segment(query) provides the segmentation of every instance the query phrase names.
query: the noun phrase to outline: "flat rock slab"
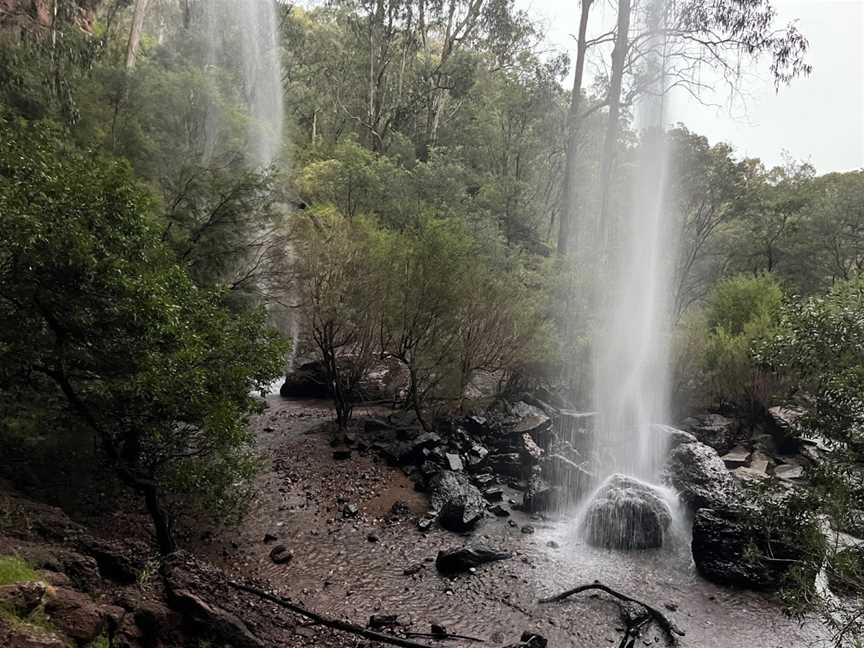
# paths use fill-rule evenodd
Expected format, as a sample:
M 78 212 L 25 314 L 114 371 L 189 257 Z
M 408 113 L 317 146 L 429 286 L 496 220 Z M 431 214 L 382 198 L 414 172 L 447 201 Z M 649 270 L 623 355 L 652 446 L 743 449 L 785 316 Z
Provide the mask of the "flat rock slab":
M 731 470 L 736 469 L 736 468 L 749 465 L 750 457 L 750 450 L 742 446 L 737 446 L 721 457 L 722 460 L 727 468 Z

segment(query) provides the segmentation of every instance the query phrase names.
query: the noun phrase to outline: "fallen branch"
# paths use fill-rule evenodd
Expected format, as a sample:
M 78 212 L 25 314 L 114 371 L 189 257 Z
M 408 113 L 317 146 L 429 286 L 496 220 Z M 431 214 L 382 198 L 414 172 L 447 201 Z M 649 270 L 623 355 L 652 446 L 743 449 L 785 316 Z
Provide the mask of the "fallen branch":
M 319 625 L 356 635 L 379 642 L 404 648 L 433 648 L 428 645 L 373 631 L 360 626 L 343 621 L 326 617 L 297 605 L 284 598 L 264 590 L 228 579 L 227 583 L 232 587 L 241 591 L 251 594 L 287 609 L 295 613 L 306 617 Z
M 542 599 L 538 602 L 543 603 L 559 602 L 571 596 L 585 591 L 594 590 L 598 590 L 603 591 L 625 602 L 631 602 L 641 606 L 650 614 L 653 619 L 665 632 L 673 644 L 677 641 L 675 635 L 685 637 L 685 632 L 658 610 L 638 600 L 628 596 L 600 583 L 599 581 L 595 581 L 594 583 L 580 586 L 566 591 L 552 597 Z
M 484 643 L 484 639 L 468 636 L 448 633 L 442 634 L 411 632 L 405 632 L 406 636 L 413 637 L 433 638 L 439 641 L 448 640 L 459 640 L 459 639 L 473 642 Z

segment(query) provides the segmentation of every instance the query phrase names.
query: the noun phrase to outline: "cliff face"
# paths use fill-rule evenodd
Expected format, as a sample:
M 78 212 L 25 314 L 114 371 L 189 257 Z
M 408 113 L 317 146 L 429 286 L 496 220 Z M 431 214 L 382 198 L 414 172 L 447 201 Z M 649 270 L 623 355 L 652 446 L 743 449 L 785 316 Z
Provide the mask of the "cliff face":
M 0 0 L 0 30 L 8 32 L 36 35 L 50 28 L 54 19 L 55 0 Z M 66 23 L 71 23 L 86 31 L 91 31 L 96 7 L 101 0 L 68 0 L 57 3 L 57 11 L 62 13 L 61 17 Z

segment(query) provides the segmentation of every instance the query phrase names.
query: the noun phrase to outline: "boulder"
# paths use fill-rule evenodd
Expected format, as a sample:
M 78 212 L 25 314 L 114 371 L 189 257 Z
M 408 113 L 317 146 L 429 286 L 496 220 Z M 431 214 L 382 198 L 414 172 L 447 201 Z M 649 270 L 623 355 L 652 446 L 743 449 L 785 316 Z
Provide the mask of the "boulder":
M 521 478 L 523 471 L 523 465 L 519 453 L 514 452 L 512 453 L 506 453 L 490 455 L 486 458 L 485 465 L 496 474 L 516 478 Z
M 80 644 L 86 644 L 93 641 L 107 628 L 110 616 L 107 611 L 88 596 L 77 591 L 63 588 L 55 588 L 47 595 L 44 607 L 45 612 L 49 617 L 54 627 Z
M 600 487 L 589 504 L 585 515 L 584 526 L 587 542 L 594 546 L 613 549 L 642 549 L 662 546 L 665 533 L 671 522 L 671 512 L 669 506 L 656 489 L 647 484 L 621 474 L 614 474 Z
M 766 414 L 767 430 L 774 438 L 778 451 L 784 454 L 790 454 L 800 451 L 802 444 L 799 426 L 799 422 L 805 412 L 797 407 L 776 406 L 768 409 Z
M 690 443 L 695 443 L 699 440 L 692 434 L 683 430 L 670 426 L 662 424 L 649 424 L 649 431 L 662 443 L 666 453 L 671 452 L 680 445 Z
M 707 413 L 687 418 L 682 423 L 682 427 L 699 441 L 717 450 L 719 454 L 724 454 L 734 447 L 739 437 L 740 429 L 739 423 L 735 420 L 715 413 Z
M 765 530 L 758 527 L 758 515 L 742 507 L 732 506 L 724 508 L 704 508 L 697 511 L 694 521 L 691 548 L 696 569 L 707 579 L 716 583 L 762 590 L 772 590 L 778 588 L 790 567 L 803 557 L 802 552 L 782 538 L 768 538 Z
M 36 581 L 26 581 L 0 586 L 0 609 L 6 610 L 20 616 L 26 616 L 42 604 L 47 588 L 47 583 Z
M 398 360 L 388 358 L 374 363 L 350 397 L 354 401 L 386 400 L 395 401 L 401 399 L 409 383 L 407 370 Z M 329 398 L 331 394 L 330 382 L 323 362 L 317 360 L 301 364 L 288 374 L 280 389 L 280 395 L 285 398 Z M 340 368 L 348 369 L 353 361 L 351 357 L 343 357 L 338 360 Z
M 212 567 L 200 562 L 186 552 L 178 551 L 166 558 L 163 563 L 163 574 L 169 602 L 172 608 L 183 614 L 185 619 L 199 628 L 203 637 L 211 637 L 234 648 L 263 648 L 263 643 L 254 635 L 238 613 L 225 606 L 230 597 L 223 583 L 225 574 Z
M 543 450 L 537 445 L 532 437 L 529 433 L 523 433 L 520 438 L 520 452 L 523 462 L 527 465 L 532 465 L 540 462 L 543 457 Z
M 485 513 L 486 501 L 481 493 L 469 480 L 464 474 L 451 471 L 442 471 L 435 474 L 430 481 L 430 499 L 432 508 L 438 511 L 438 519 L 441 526 L 451 531 L 460 532 L 467 531 L 474 527 L 479 520 L 483 518 Z
M 721 458 L 726 468 L 730 470 L 749 465 L 751 451 L 747 448 L 739 445 L 734 447 L 728 452 L 722 455 Z
M 48 633 L 43 629 L 24 623 L 15 623 L 0 615 L 0 646 L 19 648 L 67 648 L 67 642 L 52 633 Z
M 463 572 L 489 562 L 504 560 L 512 558 L 511 553 L 497 551 L 482 545 L 475 545 L 452 549 L 440 550 L 436 559 L 436 568 L 443 573 L 456 573 Z
M 666 469 L 668 481 L 680 494 L 683 500 L 695 509 L 728 504 L 734 494 L 734 483 L 724 463 L 713 448 L 701 443 L 680 444 L 671 454 Z
M 83 553 L 94 558 L 98 566 L 99 572 L 103 578 L 125 585 L 136 583 L 139 574 L 152 554 L 148 546 L 144 543 L 129 540 L 123 541 L 108 540 L 85 535 L 79 540 L 78 549 Z

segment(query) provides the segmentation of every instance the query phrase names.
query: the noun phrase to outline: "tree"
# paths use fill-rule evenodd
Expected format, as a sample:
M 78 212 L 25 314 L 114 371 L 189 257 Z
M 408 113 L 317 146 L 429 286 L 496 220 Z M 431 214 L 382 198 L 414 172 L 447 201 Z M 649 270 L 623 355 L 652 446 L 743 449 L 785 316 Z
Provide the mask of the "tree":
M 257 407 L 251 392 L 261 390 L 280 373 L 285 346 L 265 324 L 263 311 L 249 310 L 236 313 L 224 306 L 222 292 L 197 287 L 160 239 L 161 228 L 153 216 L 154 202 L 133 179 L 126 164 L 61 144 L 69 135 L 45 123 L 27 124 L 4 117 L 0 123 L 0 225 L 7 234 L 0 243 L 0 392 L 26 385 L 31 390 L 50 389 L 62 397 L 63 406 L 90 430 L 119 479 L 143 497 L 162 553 L 174 550 L 171 494 L 202 496 L 215 505 L 230 503 L 236 482 L 248 477 L 252 468 L 251 439 L 245 420 Z

